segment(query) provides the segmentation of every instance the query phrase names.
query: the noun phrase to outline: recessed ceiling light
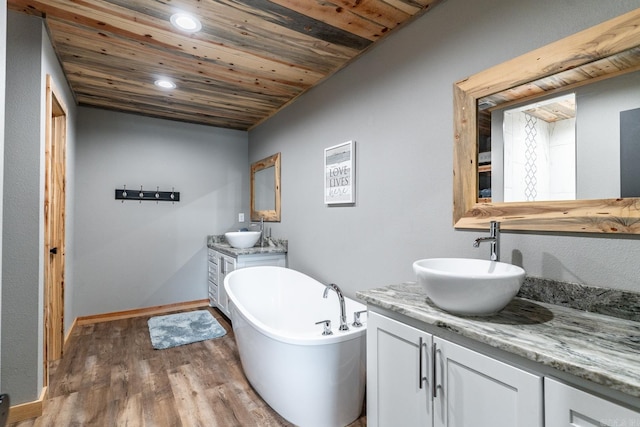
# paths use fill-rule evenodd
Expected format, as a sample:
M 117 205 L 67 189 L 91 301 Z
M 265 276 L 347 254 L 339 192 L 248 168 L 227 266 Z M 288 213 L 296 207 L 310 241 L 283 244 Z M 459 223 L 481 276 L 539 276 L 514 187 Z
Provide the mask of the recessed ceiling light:
M 158 79 L 153 83 L 157 86 L 164 89 L 172 89 L 176 88 L 176 84 L 173 82 L 169 80 L 165 79 Z
M 196 32 L 201 30 L 202 26 L 199 20 L 193 16 L 185 13 L 180 12 L 173 14 L 170 18 L 170 22 L 177 28 L 183 31 L 190 32 Z

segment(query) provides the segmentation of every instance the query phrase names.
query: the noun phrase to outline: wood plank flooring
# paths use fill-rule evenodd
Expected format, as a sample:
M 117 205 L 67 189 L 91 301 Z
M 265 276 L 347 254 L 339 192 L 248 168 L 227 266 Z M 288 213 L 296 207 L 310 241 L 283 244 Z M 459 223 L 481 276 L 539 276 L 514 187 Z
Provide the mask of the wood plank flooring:
M 163 350 L 154 350 L 151 345 L 147 324 L 148 316 L 79 326 L 75 328 L 65 350 L 64 358 L 51 367 L 49 397 L 45 404 L 43 415 L 37 418 L 16 423 L 10 427 L 79 426 L 175 427 L 186 426 L 216 426 L 220 427 L 245 426 L 292 426 L 267 405 L 252 388 L 243 374 L 232 328 L 228 320 L 215 309 L 208 308 L 228 333 L 225 337 Z M 348 427 L 366 427 L 366 415 L 362 416 Z

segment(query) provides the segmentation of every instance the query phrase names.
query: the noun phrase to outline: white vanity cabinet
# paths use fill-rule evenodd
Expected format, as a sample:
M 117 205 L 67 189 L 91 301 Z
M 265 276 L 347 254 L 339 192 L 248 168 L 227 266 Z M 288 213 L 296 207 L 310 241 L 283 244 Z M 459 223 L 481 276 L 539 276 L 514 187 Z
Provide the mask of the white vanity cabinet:
M 640 413 L 627 408 L 590 393 L 583 391 L 551 378 L 545 378 L 545 427 L 589 427 L 612 426 L 640 426 Z
M 265 253 L 245 254 L 233 256 L 228 255 L 214 249 L 208 247 L 208 294 L 211 307 L 217 307 L 228 317 L 230 317 L 230 312 L 228 306 L 228 297 L 224 289 L 224 279 L 227 274 L 239 268 L 243 268 L 255 266 L 275 266 L 286 267 L 287 263 L 286 258 L 286 253 Z
M 367 420 L 369 426 L 418 426 L 457 427 L 480 426 L 503 427 L 543 427 L 543 380 L 541 376 L 520 369 L 377 313 L 369 311 L 367 329 Z

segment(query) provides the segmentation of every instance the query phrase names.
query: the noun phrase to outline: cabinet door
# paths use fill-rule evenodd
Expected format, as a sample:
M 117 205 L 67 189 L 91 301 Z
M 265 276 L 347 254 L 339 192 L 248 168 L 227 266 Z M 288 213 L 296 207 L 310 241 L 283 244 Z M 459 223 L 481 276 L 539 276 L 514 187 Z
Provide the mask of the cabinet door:
M 230 313 L 228 305 L 228 297 L 225 290 L 224 285 L 224 279 L 228 273 L 232 272 L 235 268 L 235 259 L 226 256 L 222 256 L 219 258 L 218 295 L 218 308 L 228 317 L 230 317 Z
M 430 334 L 370 311 L 367 320 L 367 424 L 371 427 L 419 426 L 423 427 L 432 425 L 432 401 L 429 391 L 430 379 L 429 358 L 432 338 Z
M 436 395 L 434 401 L 434 426 L 459 427 L 479 426 L 486 427 L 543 427 L 543 377 L 528 372 L 434 336 L 433 342 L 436 367 L 435 371 Z
M 210 280 L 208 280 L 208 291 L 209 303 L 211 307 L 216 307 L 218 304 L 218 298 L 219 300 L 218 291 L 218 286 Z
M 218 295 L 218 253 L 209 248 L 208 251 L 208 259 L 207 263 L 208 267 L 208 293 L 210 304 L 210 306 L 214 307 L 218 305 L 219 296 Z
M 217 285 L 218 283 L 218 264 L 215 262 L 208 261 L 208 280 L 213 283 Z
M 577 389 L 549 378 L 545 378 L 545 427 L 587 427 L 616 426 L 640 426 L 640 412 L 636 412 L 586 392 Z

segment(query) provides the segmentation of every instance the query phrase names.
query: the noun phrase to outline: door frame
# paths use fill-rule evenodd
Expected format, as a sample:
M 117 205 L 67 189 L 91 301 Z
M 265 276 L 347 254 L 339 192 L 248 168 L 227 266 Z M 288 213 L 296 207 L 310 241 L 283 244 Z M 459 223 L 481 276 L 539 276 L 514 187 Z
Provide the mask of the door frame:
M 43 378 L 44 386 L 48 386 L 49 380 L 49 366 L 50 362 L 60 359 L 63 353 L 64 335 L 64 288 L 65 266 L 65 228 L 66 180 L 67 110 L 56 88 L 50 75 L 46 75 L 46 113 L 45 136 L 45 172 L 44 217 L 44 346 L 43 356 L 44 372 Z M 58 268 L 52 268 L 52 256 L 57 257 L 59 261 Z M 59 191 L 61 201 L 53 196 Z M 55 163 L 60 164 L 57 168 Z

